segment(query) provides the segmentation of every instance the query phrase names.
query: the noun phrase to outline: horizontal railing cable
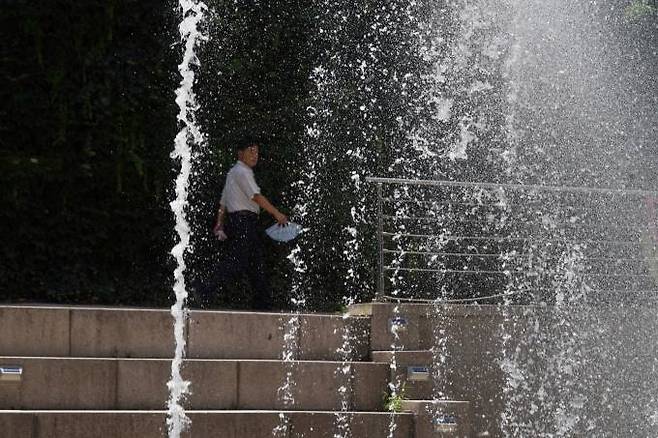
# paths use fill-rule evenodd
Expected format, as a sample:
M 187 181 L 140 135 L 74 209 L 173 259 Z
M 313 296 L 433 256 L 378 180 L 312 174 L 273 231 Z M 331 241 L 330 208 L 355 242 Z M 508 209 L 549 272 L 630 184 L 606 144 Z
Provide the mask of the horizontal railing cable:
M 389 295 L 385 295 L 384 298 L 393 301 L 403 302 L 432 303 L 444 304 L 447 303 L 463 303 L 480 301 L 497 298 L 511 296 L 520 294 L 528 291 L 517 290 L 519 291 L 508 292 L 491 295 L 487 296 L 457 299 L 432 299 L 412 298 L 394 297 Z
M 462 303 L 482 301 L 498 298 L 506 297 L 520 294 L 533 292 L 533 290 L 517 290 L 509 292 L 505 292 L 491 295 L 475 297 L 443 299 L 439 298 L 435 299 L 413 298 L 399 297 L 389 295 L 385 295 L 384 298 L 390 301 L 416 303 L 439 304 Z M 658 294 L 658 290 L 652 290 L 650 291 L 631 291 L 637 293 L 642 293 L 649 292 Z M 589 292 L 601 292 L 605 290 L 593 289 Z M 616 290 L 613 292 L 629 292 L 624 290 Z M 658 296 L 652 298 L 657 300 Z
M 445 215 L 412 216 L 407 215 L 403 216 L 387 215 L 382 216 L 384 219 L 398 221 L 420 221 L 433 222 L 442 221 L 450 223 L 465 224 L 489 225 L 490 221 L 485 217 L 479 220 L 464 219 L 464 218 L 455 219 L 449 215 Z M 620 224 L 611 224 L 608 226 L 604 226 L 600 224 L 596 224 L 591 231 L 595 231 L 599 232 L 602 230 L 635 229 L 634 225 Z M 554 223 L 557 226 L 562 225 L 566 225 L 570 227 L 582 228 L 582 224 L 566 221 Z M 506 224 L 506 226 L 510 226 L 512 224 Z
M 430 200 L 432 201 L 409 199 L 401 199 L 393 198 L 387 197 L 389 198 L 383 198 L 383 202 L 388 202 L 407 203 L 411 203 L 421 205 L 423 204 L 440 206 L 447 205 L 456 205 L 474 207 L 495 207 L 498 209 L 506 208 L 512 206 L 508 203 L 504 204 L 504 205 L 499 202 L 498 203 L 470 202 L 457 201 L 445 202 L 445 200 Z
M 534 242 L 538 243 L 547 242 L 578 243 L 609 244 L 624 245 L 640 245 L 642 242 L 638 239 L 637 241 L 617 240 L 604 240 L 588 239 L 571 241 L 561 238 L 540 238 L 522 237 L 500 236 L 442 236 L 422 234 L 402 233 L 382 232 L 384 236 L 400 238 L 400 237 L 423 238 L 427 239 L 431 238 L 444 241 L 473 240 L 484 241 L 482 240 L 501 242 L 511 241 L 518 242 Z
M 444 269 L 420 268 L 408 268 L 389 266 L 385 266 L 383 270 L 388 271 L 426 272 L 444 273 L 453 274 L 480 274 L 503 275 L 508 276 L 522 274 L 539 274 L 538 272 L 530 270 L 508 270 L 504 271 L 492 270 L 466 270 Z M 631 273 L 621 274 L 604 274 L 584 273 L 584 277 L 609 278 L 653 278 L 652 274 L 635 274 Z
M 516 254 L 494 253 L 462 253 L 440 252 L 425 251 L 405 250 L 398 250 L 384 249 L 383 252 L 385 253 L 405 255 L 405 254 L 429 256 L 448 257 L 461 257 L 484 258 L 495 258 L 501 260 L 530 258 L 531 254 Z M 641 259 L 633 258 L 592 257 L 585 257 L 580 260 L 586 261 L 631 262 L 641 262 L 653 260 L 658 260 L 658 257 L 646 257 Z M 557 256 L 543 257 L 533 256 L 544 259 L 554 259 L 558 258 Z
M 464 187 L 474 188 L 503 189 L 508 189 L 528 191 L 539 191 L 589 194 L 595 193 L 609 195 L 625 195 L 658 197 L 658 191 L 631 189 L 600 188 L 590 187 L 560 186 L 551 186 L 545 185 L 496 183 L 482 182 L 467 182 L 440 180 L 415 180 L 392 178 L 366 177 L 367 182 L 404 185 L 427 186 Z

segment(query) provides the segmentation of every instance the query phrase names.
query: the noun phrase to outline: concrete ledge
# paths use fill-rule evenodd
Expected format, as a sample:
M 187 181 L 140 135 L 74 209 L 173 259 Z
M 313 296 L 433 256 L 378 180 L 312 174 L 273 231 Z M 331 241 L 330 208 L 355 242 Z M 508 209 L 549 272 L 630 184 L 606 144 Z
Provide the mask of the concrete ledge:
M 340 360 L 337 350 L 342 347 L 344 336 L 349 337 L 353 355 L 351 360 L 364 360 L 368 358 L 370 347 L 370 317 L 349 317 L 307 314 L 302 319 L 300 340 L 299 344 L 300 350 L 300 359 L 311 360 Z
M 169 395 L 166 385 L 170 378 L 171 372 L 171 362 L 167 360 L 118 360 L 118 365 L 116 409 L 157 409 L 164 406 Z M 203 361 L 189 360 L 184 362 L 182 373 L 184 378 L 191 381 L 191 393 L 187 398 L 186 406 L 195 409 L 235 409 L 238 404 L 237 382 L 238 376 L 238 361 Z
M 35 429 L 37 418 L 35 414 L 24 412 L 16 412 L 4 413 L 0 410 L 0 437 L 7 438 L 34 438 L 33 432 Z
M 428 350 L 421 350 L 417 351 L 399 351 L 395 352 L 397 371 L 391 370 L 390 380 L 393 381 L 398 377 L 404 386 L 404 397 L 409 399 L 424 400 L 433 398 L 432 365 L 432 353 Z M 429 374 L 427 380 L 421 380 L 407 379 L 408 375 L 409 367 L 421 367 L 426 368 Z M 371 356 L 373 361 L 391 363 L 393 358 L 393 351 L 372 351 Z
M 27 356 L 36 355 L 66 356 L 70 354 L 70 311 L 65 308 L 51 308 L 8 306 L 0 306 L 0 354 L 7 355 Z
M 71 323 L 70 327 L 71 351 L 71 356 L 78 357 L 135 357 L 166 358 L 173 357 L 174 352 L 173 320 L 168 311 L 160 310 L 125 309 L 109 309 L 71 308 Z
M 117 395 L 116 377 L 118 364 L 115 360 L 97 359 L 54 359 L 32 358 L 0 357 L 0 364 L 7 364 L 23 366 L 22 382 L 18 383 L 11 383 L 13 396 L 9 401 L 0 396 L 0 409 L 104 409 L 115 406 Z
M 173 320 L 168 309 L 148 309 L 89 307 L 8 306 L 0 306 L 0 354 L 6 356 L 73 357 L 115 357 L 172 358 L 174 353 Z M 230 311 L 192 311 L 187 330 L 188 357 L 208 359 L 281 359 L 283 344 L 283 328 L 286 321 L 295 315 L 288 313 L 265 313 Z M 349 328 L 356 360 L 366 359 L 369 349 L 369 318 L 322 314 L 300 314 L 299 360 L 339 360 L 338 348 L 342 345 L 345 328 Z
M 292 375 L 295 383 L 292 389 L 293 396 L 295 401 L 291 409 L 333 410 L 340 410 L 341 402 L 338 391 L 343 382 L 337 375 L 336 371 L 343 365 L 339 362 L 297 362 L 292 369 Z M 277 397 L 277 389 L 285 382 L 286 364 L 279 362 L 240 361 L 240 374 L 238 391 L 239 395 L 239 407 L 243 409 L 284 409 Z M 351 362 L 353 377 L 350 404 L 352 410 L 363 411 L 377 411 L 383 409 L 383 397 L 388 381 L 388 365 L 384 364 Z
M 380 309 L 389 307 L 398 306 L 401 312 L 407 312 L 425 314 L 432 314 L 437 307 L 442 309 L 442 313 L 453 315 L 466 316 L 470 315 L 481 316 L 500 316 L 505 312 L 517 316 L 521 316 L 525 315 L 529 312 L 539 311 L 544 312 L 550 311 L 550 307 L 546 306 L 518 305 L 509 306 L 505 307 L 497 305 L 483 304 L 443 304 L 435 305 L 432 303 L 402 303 L 380 302 L 373 302 L 369 303 L 360 303 L 349 306 L 347 314 L 353 316 L 371 316 Z
M 372 309 L 374 302 L 369 303 L 358 303 L 350 305 L 347 310 L 347 315 L 352 316 L 372 316 Z
M 286 321 L 298 315 L 300 319 L 299 349 L 298 360 L 339 360 L 339 355 L 336 351 L 343 343 L 342 337 L 345 327 L 349 327 L 354 339 L 352 344 L 355 350 L 355 360 L 365 359 L 368 355 L 370 335 L 369 326 L 369 318 L 344 318 L 338 315 L 274 313 L 238 312 L 216 312 L 194 311 L 190 315 L 188 352 L 190 358 L 257 359 L 281 359 L 284 342 L 283 338 Z
M 427 350 L 433 347 L 434 339 L 434 330 L 440 327 L 448 333 L 470 329 L 481 331 L 482 325 L 498 327 L 506 320 L 518 321 L 523 324 L 531 316 L 538 314 L 547 315 L 551 313 L 551 309 L 533 306 L 510 306 L 506 307 L 490 305 L 446 305 L 436 306 L 428 304 L 409 304 L 371 303 L 367 307 L 371 309 L 372 321 L 371 350 L 376 351 L 391 350 L 394 340 L 390 327 L 390 321 L 395 316 L 394 308 L 398 309 L 397 315 L 406 322 L 403 330 L 399 332 L 398 346 L 406 350 Z
M 402 410 L 411 412 L 415 414 L 415 431 L 414 438 L 468 438 L 473 437 L 472 422 L 472 411 L 469 401 L 448 401 L 406 400 L 402 402 Z
M 123 438 L 161 438 L 166 436 L 166 414 L 162 411 L 30 411 L 23 412 L 0 411 L 0 436 L 16 438 L 53 438 L 57 437 L 76 438 L 102 437 Z M 189 411 L 188 415 L 192 422 L 189 430 L 182 435 L 186 438 L 214 438 L 220 435 L 224 438 L 268 438 L 272 436 L 272 430 L 279 424 L 280 418 L 278 411 Z M 298 411 L 284 413 L 290 427 L 286 438 L 333 438 L 337 414 L 332 412 L 310 411 L 303 412 Z M 384 413 L 364 413 L 346 412 L 353 438 L 370 438 L 387 436 L 391 415 Z M 396 429 L 393 438 L 411 438 L 413 433 L 413 416 L 409 414 L 395 414 Z
M 166 384 L 169 379 L 171 362 L 164 359 L 98 359 L 76 358 L 30 358 L 0 357 L 0 364 L 10 364 L 24 367 L 22 382 L 0 383 L 0 409 L 159 409 L 165 405 L 168 395 Z M 191 381 L 191 393 L 185 404 L 190 409 L 281 409 L 285 407 L 278 401 L 277 390 L 285 381 L 288 365 L 280 361 L 253 360 L 186 360 L 182 372 L 184 378 Z M 344 383 L 337 371 L 343 364 L 339 362 L 301 361 L 292 364 L 294 404 L 289 409 L 318 410 L 340 410 L 341 402 L 338 389 Z M 388 364 L 351 362 L 352 388 L 349 400 L 351 409 L 358 411 L 377 411 L 383 408 L 383 396 L 388 380 L 389 371 Z
M 268 313 L 192 311 L 190 315 L 188 338 L 188 357 L 192 358 L 251 359 L 280 359 L 283 345 L 283 332 L 282 328 L 285 320 L 285 315 Z

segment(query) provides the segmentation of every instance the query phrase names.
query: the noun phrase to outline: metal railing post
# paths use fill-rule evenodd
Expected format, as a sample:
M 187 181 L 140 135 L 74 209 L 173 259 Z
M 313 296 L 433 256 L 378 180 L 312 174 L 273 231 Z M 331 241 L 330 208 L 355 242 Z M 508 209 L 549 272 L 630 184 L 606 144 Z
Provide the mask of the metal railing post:
M 383 301 L 385 294 L 385 282 L 384 259 L 384 242 L 383 207 L 383 191 L 382 184 L 380 181 L 377 185 L 378 231 L 377 230 L 378 248 L 378 283 L 377 288 L 376 301 Z

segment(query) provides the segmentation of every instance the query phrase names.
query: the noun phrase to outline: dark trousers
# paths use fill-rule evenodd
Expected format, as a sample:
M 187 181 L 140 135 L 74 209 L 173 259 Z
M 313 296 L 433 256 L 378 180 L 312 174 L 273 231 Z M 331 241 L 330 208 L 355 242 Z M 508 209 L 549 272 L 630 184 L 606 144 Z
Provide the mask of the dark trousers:
M 198 289 L 205 301 L 209 301 L 210 296 L 221 285 L 223 289 L 239 287 L 239 282 L 243 277 L 247 278 L 254 292 L 251 307 L 255 309 L 266 309 L 271 308 L 271 291 L 265 269 L 263 245 L 258 225 L 258 215 L 251 212 L 237 212 L 228 214 L 228 221 L 225 227 L 225 232 L 228 238 L 225 244 L 226 251 L 223 258 L 219 261 L 209 282 Z

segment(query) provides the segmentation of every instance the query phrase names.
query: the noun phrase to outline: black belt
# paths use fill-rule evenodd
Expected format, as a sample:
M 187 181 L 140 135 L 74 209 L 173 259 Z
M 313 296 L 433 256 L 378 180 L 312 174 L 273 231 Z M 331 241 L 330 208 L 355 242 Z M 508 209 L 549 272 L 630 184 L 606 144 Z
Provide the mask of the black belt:
M 252 211 L 246 210 L 238 210 L 240 211 L 230 212 L 228 213 L 230 217 L 231 216 L 252 216 L 257 217 L 258 215 L 259 214 Z

